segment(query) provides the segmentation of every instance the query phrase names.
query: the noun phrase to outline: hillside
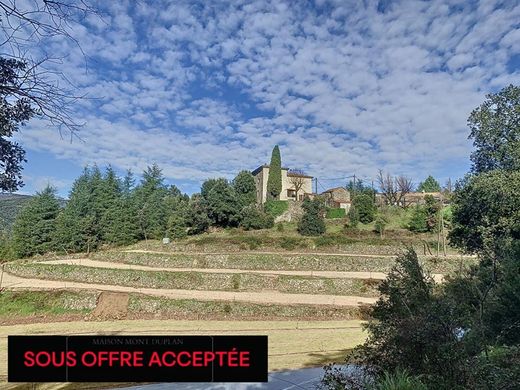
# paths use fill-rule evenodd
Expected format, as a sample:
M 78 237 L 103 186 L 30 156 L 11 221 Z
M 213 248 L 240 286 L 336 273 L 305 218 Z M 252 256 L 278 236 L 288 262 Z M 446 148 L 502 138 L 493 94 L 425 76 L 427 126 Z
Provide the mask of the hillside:
M 0 230 L 9 229 L 12 225 L 15 219 L 17 214 L 23 207 L 33 196 L 28 195 L 24 195 L 5 193 L 0 193 Z
M 23 207 L 33 196 L 29 195 L 14 194 L 8 193 L 0 193 L 0 230 L 9 230 L 14 222 L 15 219 L 18 213 Z M 62 206 L 66 205 L 66 200 L 60 200 Z

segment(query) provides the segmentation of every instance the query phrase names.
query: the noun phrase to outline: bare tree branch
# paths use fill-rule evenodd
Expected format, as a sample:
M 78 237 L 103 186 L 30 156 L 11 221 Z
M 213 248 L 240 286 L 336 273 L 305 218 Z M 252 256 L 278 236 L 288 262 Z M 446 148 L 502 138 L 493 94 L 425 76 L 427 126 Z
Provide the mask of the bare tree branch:
M 305 177 L 304 179 L 305 174 L 303 170 L 299 169 L 294 169 L 289 171 L 288 179 L 290 184 L 292 185 L 296 193 L 296 198 L 298 201 L 298 193 L 302 188 L 305 182 Z
M 388 173 L 384 174 L 380 168 L 376 179 L 385 202 L 390 205 L 396 205 L 405 208 L 409 205 L 406 204 L 406 195 L 413 191 L 414 184 L 413 184 L 412 180 L 404 176 L 394 177 Z

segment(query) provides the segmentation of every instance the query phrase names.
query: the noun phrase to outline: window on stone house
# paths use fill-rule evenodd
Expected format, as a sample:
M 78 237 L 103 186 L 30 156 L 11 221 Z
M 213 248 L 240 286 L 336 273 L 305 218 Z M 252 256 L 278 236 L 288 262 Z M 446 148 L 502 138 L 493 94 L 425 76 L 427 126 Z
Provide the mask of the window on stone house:
M 287 192 L 287 197 L 290 198 L 296 198 L 296 191 L 292 189 L 288 189 Z

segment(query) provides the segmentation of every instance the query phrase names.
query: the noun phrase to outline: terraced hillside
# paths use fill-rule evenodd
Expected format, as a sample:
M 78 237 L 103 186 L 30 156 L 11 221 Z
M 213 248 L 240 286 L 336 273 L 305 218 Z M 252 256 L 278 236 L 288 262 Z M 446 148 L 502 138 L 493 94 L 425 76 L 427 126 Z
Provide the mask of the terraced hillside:
M 337 333 L 338 338 L 323 338 L 319 363 L 315 358 L 316 351 L 295 333 L 290 333 L 288 351 L 295 348 L 296 343 L 303 343 L 290 361 L 273 358 L 278 353 L 270 349 L 271 369 L 297 367 L 337 360 L 339 353 L 359 343 L 364 338 L 360 321 L 364 319 L 365 307 L 376 301 L 378 284 L 385 278 L 401 246 L 382 243 L 360 245 L 357 241 L 311 247 L 313 240 L 285 250 L 274 244 L 271 250 L 262 243 L 253 245 L 230 241 L 227 237 L 217 240 L 207 239 L 202 243 L 186 242 L 179 244 L 166 245 L 153 241 L 124 248 L 93 253 L 88 258 L 80 254 L 68 256 L 47 256 L 5 263 L 1 280 L 3 304 L 0 313 L 4 325 L 22 322 L 85 321 L 85 328 L 99 333 L 98 321 L 107 321 L 133 320 L 145 327 L 149 320 L 169 320 L 172 325 L 199 320 L 219 322 L 240 320 L 257 321 L 269 329 L 282 321 L 321 322 L 328 332 Z M 444 274 L 453 272 L 474 262 L 474 258 L 451 254 L 445 257 L 421 256 L 421 261 L 440 283 Z M 350 329 L 348 339 L 338 337 L 346 331 L 338 325 L 338 320 Z M 110 301 L 104 293 L 115 293 L 116 301 Z M 262 333 L 262 327 L 258 326 L 249 333 Z M 55 326 L 49 326 L 48 331 L 52 333 Z M 128 331 L 136 327 L 128 325 Z

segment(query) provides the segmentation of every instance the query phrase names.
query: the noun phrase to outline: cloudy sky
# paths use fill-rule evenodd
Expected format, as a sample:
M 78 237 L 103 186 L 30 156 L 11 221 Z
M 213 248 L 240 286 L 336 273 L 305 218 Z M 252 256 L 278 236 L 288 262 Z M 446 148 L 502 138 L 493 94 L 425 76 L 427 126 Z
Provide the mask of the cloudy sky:
M 136 174 L 155 161 L 162 167 L 168 182 L 176 184 L 187 193 L 197 192 L 203 179 L 220 176 L 231 178 L 238 172 L 268 162 L 273 145 L 280 144 L 283 166 L 299 168 L 319 179 L 319 189 L 345 184 L 345 178 L 353 174 L 371 180 L 380 168 L 395 174 L 406 174 L 417 182 L 431 173 L 441 181 L 460 177 L 468 170 L 471 147 L 466 121 L 472 109 L 480 104 L 488 92 L 494 92 L 511 83 L 520 85 L 520 3 L 516 1 L 287 1 L 188 2 L 176 1 L 106 2 L 103 19 L 87 16 L 73 31 L 86 57 L 70 42 L 56 40 L 39 49 L 65 56 L 61 69 L 87 98 L 75 105 L 78 121 L 86 123 L 80 133 L 81 140 L 73 139 L 36 120 L 24 128 L 19 140 L 28 151 L 23 192 L 29 193 L 51 182 L 64 196 L 85 164 L 111 165 L 122 173 L 130 167 Z

